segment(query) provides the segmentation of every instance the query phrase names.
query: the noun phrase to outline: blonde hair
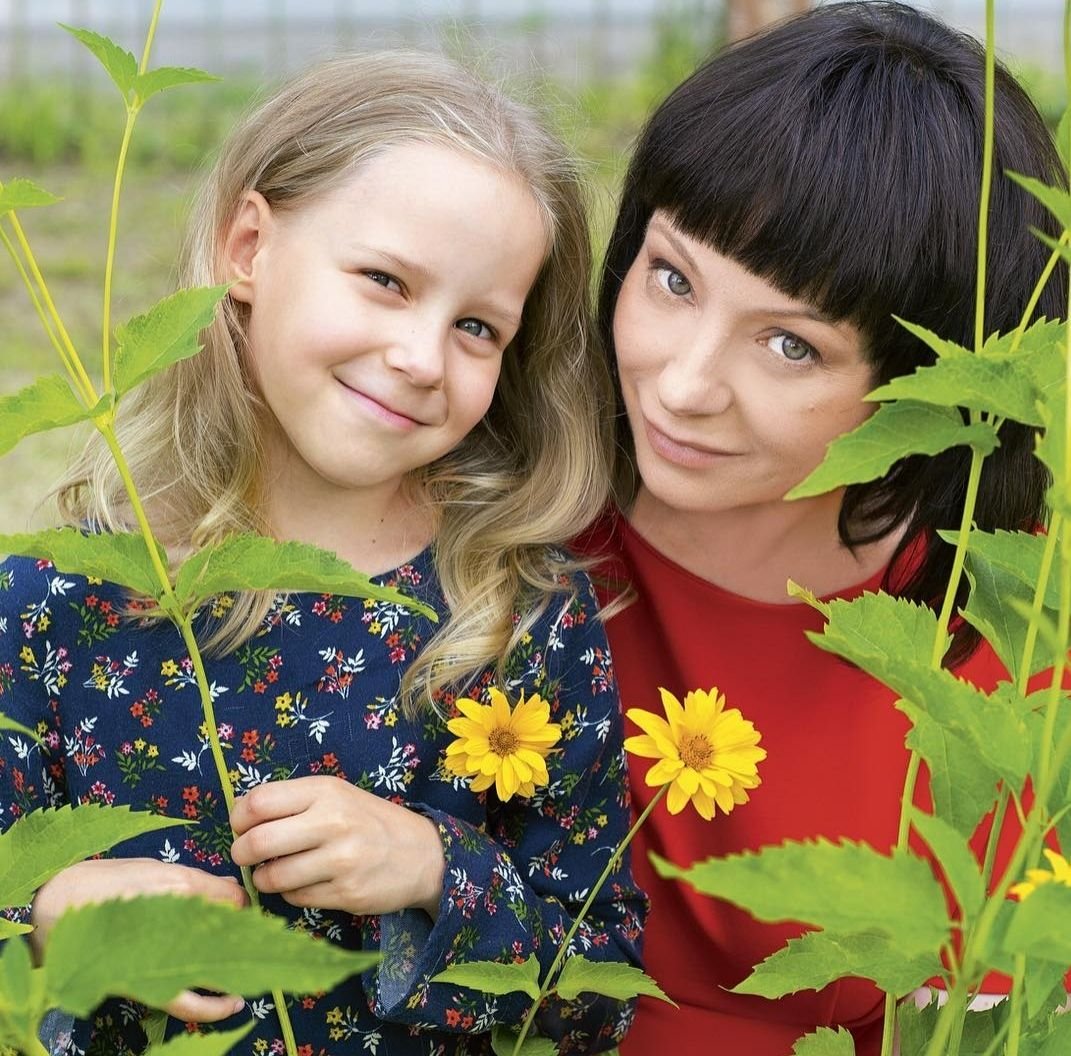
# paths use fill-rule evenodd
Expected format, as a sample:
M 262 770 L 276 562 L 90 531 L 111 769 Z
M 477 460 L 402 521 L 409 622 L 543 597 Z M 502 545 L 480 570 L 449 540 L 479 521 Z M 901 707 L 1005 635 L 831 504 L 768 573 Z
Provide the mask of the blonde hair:
M 434 559 L 452 615 L 419 654 L 402 682 L 403 700 L 410 715 L 446 687 L 460 687 L 491 663 L 498 667 L 554 596 L 566 591 L 577 562 L 557 550 L 597 515 L 607 498 L 610 388 L 605 359 L 595 353 L 589 313 L 590 240 L 581 182 L 574 159 L 528 110 L 443 57 L 396 51 L 338 57 L 300 75 L 252 110 L 230 135 L 197 199 L 189 222 L 180 275 L 182 285 L 203 286 L 221 281 L 223 244 L 245 192 L 256 189 L 275 210 L 300 207 L 352 175 L 355 166 L 393 145 L 415 142 L 446 145 L 474 155 L 524 180 L 543 212 L 549 236 L 548 256 L 526 302 L 521 328 L 506 353 L 493 403 L 483 420 L 452 452 L 414 474 L 411 483 L 439 514 Z M 248 530 L 271 534 L 261 509 L 263 407 L 247 369 L 247 306 L 227 297 L 214 323 L 203 332 L 204 352 L 155 377 L 135 393 L 120 415 L 120 440 L 141 494 L 158 518 L 164 543 L 188 551 Z M 130 523 L 124 489 L 108 453 L 92 444 L 60 487 L 61 508 L 68 519 L 118 530 Z M 229 651 L 257 633 L 273 599 L 263 591 L 241 593 L 203 645 L 211 651 Z

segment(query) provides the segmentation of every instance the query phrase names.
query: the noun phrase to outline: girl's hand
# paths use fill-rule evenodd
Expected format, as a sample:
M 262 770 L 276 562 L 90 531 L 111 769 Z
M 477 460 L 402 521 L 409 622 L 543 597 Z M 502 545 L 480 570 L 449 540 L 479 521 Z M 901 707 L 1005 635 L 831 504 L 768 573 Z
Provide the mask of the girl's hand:
M 148 858 L 90 860 L 73 865 L 51 879 L 39 889 L 34 900 L 31 923 L 36 927 L 29 938 L 35 958 L 39 963 L 52 925 L 65 910 L 86 904 L 145 895 L 166 894 L 200 897 L 241 907 L 248 905 L 248 896 L 233 877 L 222 877 L 195 868 L 161 862 Z M 240 1012 L 246 1002 L 234 995 L 209 996 L 184 991 L 163 1008 L 169 1015 L 187 1022 L 213 1023 Z
M 293 906 L 343 910 L 356 915 L 387 913 L 406 908 L 422 908 L 435 919 L 442 892 L 445 863 L 437 828 L 431 820 L 334 777 L 314 776 L 262 784 L 237 801 L 230 821 L 237 836 L 231 850 L 235 864 L 256 866 L 252 879 L 262 893 L 278 893 Z

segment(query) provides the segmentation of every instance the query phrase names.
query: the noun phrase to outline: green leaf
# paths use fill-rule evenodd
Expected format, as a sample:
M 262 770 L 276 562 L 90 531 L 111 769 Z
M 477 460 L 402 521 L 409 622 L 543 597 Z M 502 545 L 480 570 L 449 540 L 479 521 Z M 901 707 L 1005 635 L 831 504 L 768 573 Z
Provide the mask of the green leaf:
M 913 400 L 951 408 L 962 407 L 987 412 L 1029 424 L 1041 425 L 1036 404 L 1040 394 L 1027 363 L 1018 357 L 993 358 L 977 355 L 941 359 L 935 365 L 917 368 L 913 373 L 896 377 L 866 396 L 867 400 Z
M 62 572 L 109 580 L 127 587 L 140 594 L 160 598 L 162 589 L 143 538 L 139 533 L 108 533 L 86 534 L 72 526 L 33 533 L 0 536 L 0 553 L 48 559 Z M 161 553 L 165 566 L 167 557 Z
M 0 905 L 20 905 L 28 901 L 34 892 L 52 876 L 66 868 L 138 835 L 184 824 L 180 819 L 169 818 L 146 812 L 136 812 L 125 806 L 108 807 L 96 804 L 36 810 L 16 820 L 0 837 Z
M 933 852 L 955 896 L 963 918 L 970 919 L 981 909 L 986 897 L 985 887 L 979 866 L 967 841 L 960 832 L 939 817 L 916 810 L 911 811 L 911 822 Z
M 825 493 L 844 485 L 874 480 L 883 476 L 894 463 L 907 456 L 918 454 L 936 455 L 954 446 L 967 445 L 988 455 L 999 443 L 992 426 L 985 424 L 966 425 L 956 407 L 938 407 L 909 400 L 905 400 L 882 405 L 856 429 L 833 440 L 827 449 L 824 460 L 810 475 L 788 492 L 786 499 L 804 498 Z
M 1056 146 L 1064 163 L 1064 169 L 1071 169 L 1071 107 L 1067 107 L 1063 112 L 1058 123 L 1055 139 Z
M 852 1035 L 844 1027 L 838 1027 L 836 1031 L 826 1027 L 820 1027 L 814 1032 L 803 1036 L 794 1044 L 791 1056 L 855 1056 L 855 1047 Z
M 921 1009 L 912 1001 L 901 1002 L 897 1007 L 896 1018 L 900 1039 L 900 1056 L 923 1056 L 934 1031 L 939 1010 L 937 1000 L 932 1000 Z
M 515 1031 L 500 1024 L 493 1028 L 491 1036 L 492 1049 L 496 1056 L 513 1056 L 519 1031 Z M 519 1056 L 558 1056 L 558 1047 L 555 1042 L 547 1038 L 535 1037 L 530 1034 L 526 1037 L 519 1051 Z
M 149 1046 L 159 1046 L 163 1044 L 166 1036 L 168 1014 L 161 1010 L 147 1010 L 139 1023 L 144 1033 Z M 178 1037 L 198 1037 L 198 1035 L 181 1035 Z
M 59 375 L 44 375 L 27 387 L 10 396 L 0 397 L 0 456 L 12 449 L 23 437 L 89 419 L 109 408 L 112 399 L 106 396 L 93 408 L 87 409 L 74 394 L 66 380 Z
M 20 178 L 15 178 L 5 183 L 0 185 L 0 216 L 18 209 L 49 205 L 62 200 L 28 179 Z
M 1065 967 L 1071 963 L 1071 888 L 1061 884 L 1051 883 L 1041 885 L 1028 897 L 1015 907 L 1003 939 L 1003 950 L 1009 954 L 1024 954 L 1061 964 Z
M 344 949 L 288 929 L 285 920 L 254 909 L 241 909 L 196 898 L 159 896 L 88 905 L 65 912 L 54 925 L 45 953 L 48 986 L 55 1005 L 77 1016 L 86 1016 L 106 995 L 120 995 L 160 1008 L 184 988 L 203 987 L 227 993 L 254 995 L 277 988 L 296 994 L 329 989 L 350 975 L 367 970 L 379 960 L 378 954 Z M 101 946 L 100 936 L 108 936 L 107 945 Z
M 533 953 L 526 961 L 519 963 L 504 963 L 486 960 L 456 963 L 432 977 L 431 981 L 465 986 L 489 994 L 503 994 L 515 992 L 524 992 L 534 999 L 539 996 L 539 961 Z
M 928 627 L 936 628 L 936 618 L 930 609 L 880 593 L 863 595 L 851 601 L 831 601 L 828 622 L 821 633 L 808 633 L 808 637 L 821 648 L 847 659 L 891 688 L 907 702 L 902 709 L 914 722 L 921 710 L 945 727 L 968 737 L 984 761 L 1017 788 L 1025 775 L 1031 757 L 1024 721 L 969 683 L 943 669 L 933 670 L 928 663 L 933 636 L 925 634 Z
M 683 870 L 652 854 L 651 859 L 660 875 L 685 880 L 700 892 L 730 901 L 765 922 L 800 921 L 835 933 L 850 934 L 875 931 L 888 937 L 892 946 L 910 958 L 931 952 L 947 941 L 950 926 L 943 891 L 926 861 L 900 849 L 885 857 L 865 844 L 845 840 L 837 844 L 821 839 L 804 842 L 789 841 L 753 852 L 708 859 Z
M 397 590 L 373 584 L 369 578 L 329 551 L 298 542 L 279 542 L 263 536 L 246 534 L 234 536 L 216 545 L 204 548 L 193 555 L 179 568 L 176 579 L 176 592 L 183 606 L 189 608 L 205 598 L 221 593 L 245 589 L 270 589 L 338 594 L 370 598 L 407 607 L 435 619 L 434 611 Z
M 974 529 L 969 533 L 967 562 L 980 558 L 1008 573 L 1030 588 L 1030 599 L 1039 577 L 1047 538 L 1040 534 L 1025 532 L 1000 531 L 990 532 Z M 1055 576 L 1051 576 L 1042 602 L 1054 611 L 1059 609 L 1059 586 Z M 956 544 L 958 533 L 951 531 L 939 531 L 938 535 L 952 546 Z
M 191 84 L 218 81 L 219 77 L 195 68 L 161 67 L 137 76 L 134 87 L 138 98 L 143 105 L 150 97 L 160 92 L 174 87 Z
M 0 730 L 8 730 L 21 733 L 29 737 L 38 743 L 43 743 L 42 738 L 34 731 L 4 714 L 0 712 Z
M 6 918 L 0 917 L 0 941 L 29 933 L 34 930 L 32 926 L 23 924 L 17 923 Z
M 45 997 L 43 973 L 33 968 L 28 944 L 24 942 L 8 942 L 0 950 L 0 1035 L 6 1035 L 8 1040 L 20 1047 L 36 1035 L 36 1027 L 47 1009 Z
M 119 46 L 108 38 L 89 30 L 77 28 L 60 23 L 61 27 L 77 39 L 90 50 L 103 66 L 127 102 L 137 78 L 137 62 L 134 55 Z
M 1024 657 L 1025 638 L 1029 620 L 1023 616 L 1023 609 L 1029 611 L 1033 601 L 1032 590 L 1011 574 L 975 555 L 968 554 L 966 572 L 971 589 L 968 605 L 962 612 L 963 617 L 984 636 L 1008 671 L 1013 682 L 1018 680 Z M 1055 657 L 1039 635 L 1036 639 L 1030 663 L 1031 675 L 1050 667 Z
M 200 334 L 212 321 L 218 305 L 229 288 L 225 285 L 180 290 L 154 305 L 147 313 L 135 317 L 116 329 L 117 348 L 115 353 L 113 382 L 117 396 L 130 391 L 149 377 L 178 361 L 195 356 L 201 351 Z
M 593 962 L 580 955 L 574 955 L 566 959 L 554 988 L 558 995 L 565 1000 L 572 1000 L 583 992 L 597 994 L 621 1000 L 627 1000 L 642 995 L 653 997 L 671 1004 L 675 1004 L 660 988 L 654 980 L 638 968 L 617 962 Z
M 940 960 L 932 953 L 907 958 L 891 945 L 887 936 L 871 932 L 843 935 L 822 931 L 814 931 L 792 940 L 754 968 L 751 974 L 734 988 L 732 992 L 776 998 L 805 989 L 817 990 L 840 978 L 851 976 L 871 979 L 883 990 L 899 996 L 909 993 L 942 971 Z
M 1027 176 L 1008 170 L 1005 174 L 1013 181 L 1037 199 L 1043 205 L 1059 220 L 1061 227 L 1066 228 L 1071 227 L 1071 197 L 1066 190 L 1050 186 L 1035 178 Z
M 1032 1056 L 1066 1056 L 1071 1050 L 1071 1016 L 1064 1014 L 1052 1016 L 1048 1021 L 1048 1033 L 1040 1042 Z
M 251 1020 L 246 1026 L 230 1031 L 217 1031 L 205 1034 L 177 1034 L 169 1041 L 152 1042 L 149 1049 L 145 1050 L 144 1056 L 223 1056 L 234 1048 L 255 1026 L 255 1020 Z M 163 1023 L 166 1027 L 166 1015 L 161 1014 Z
M 955 358 L 972 355 L 972 350 L 944 338 L 922 326 L 894 316 L 895 321 L 925 344 L 941 358 Z
M 1023 986 L 1028 1018 L 1033 1019 L 1046 1009 L 1052 1009 L 1054 1004 L 1063 1004 L 1067 996 L 1063 986 L 1067 965 L 1057 962 L 1047 961 L 1035 958 L 1028 958 L 1023 978 Z M 1053 1003 L 1053 992 L 1058 989 L 1060 995 L 1059 1000 Z
M 1071 482 L 1068 471 L 1066 387 L 1060 387 L 1045 394 L 1040 407 L 1040 414 L 1045 428 L 1038 440 L 1036 454 L 1049 470 L 1053 481 L 1047 492 L 1047 500 L 1051 508 L 1066 517 L 1071 516 Z
M 905 742 L 908 748 L 919 753 L 927 764 L 930 774 L 930 787 L 936 811 L 967 838 L 973 833 L 982 818 L 993 806 L 996 800 L 999 775 L 979 759 L 973 741 L 945 728 L 926 714 L 915 709 L 912 718 L 914 725 Z M 901 701 L 898 707 L 905 708 Z

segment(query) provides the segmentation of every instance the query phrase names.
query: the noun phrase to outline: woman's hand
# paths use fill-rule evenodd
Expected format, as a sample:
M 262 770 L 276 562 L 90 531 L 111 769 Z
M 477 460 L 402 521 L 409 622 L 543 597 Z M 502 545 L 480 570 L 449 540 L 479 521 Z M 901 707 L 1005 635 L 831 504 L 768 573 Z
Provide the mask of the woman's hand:
M 252 879 L 262 893 L 278 893 L 293 906 L 343 910 L 356 915 L 387 913 L 406 908 L 422 908 L 435 919 L 441 897 L 445 862 L 437 828 L 431 820 L 334 777 L 314 776 L 262 784 L 237 801 L 231 820 L 236 836 L 231 853 L 235 864 L 256 866 Z
M 39 962 L 52 926 L 65 910 L 87 904 L 148 895 L 167 894 L 202 897 L 215 902 L 230 903 L 238 907 L 247 906 L 248 898 L 240 884 L 232 877 L 221 877 L 199 869 L 142 858 L 90 860 L 73 865 L 46 882 L 39 890 L 34 900 L 31 922 L 35 928 L 29 937 L 35 958 Z M 240 1011 L 245 1001 L 234 995 L 211 996 L 184 991 L 163 1008 L 169 1015 L 187 1022 L 213 1023 L 222 1020 Z

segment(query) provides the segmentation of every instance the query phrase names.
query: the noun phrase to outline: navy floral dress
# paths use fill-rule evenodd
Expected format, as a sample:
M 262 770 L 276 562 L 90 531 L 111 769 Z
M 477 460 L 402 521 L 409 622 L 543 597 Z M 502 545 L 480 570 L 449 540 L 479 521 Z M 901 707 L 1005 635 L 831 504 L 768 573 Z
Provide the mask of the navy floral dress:
M 228 656 L 207 660 L 220 736 L 237 796 L 263 782 L 329 774 L 420 811 L 438 824 L 447 863 L 438 920 L 416 909 L 372 918 L 292 907 L 276 896 L 264 896 L 264 904 L 302 930 L 348 948 L 376 949 L 384 955 L 377 968 L 326 993 L 290 995 L 288 1004 L 301 1056 L 490 1054 L 489 1029 L 496 1023 L 519 1024 L 528 1007 L 523 993 L 496 997 L 428 979 L 453 961 L 525 959 L 535 951 L 545 971 L 574 914 L 630 824 L 619 703 L 606 641 L 589 581 L 580 576 L 572 600 L 552 605 L 510 661 L 507 695 L 539 693 L 548 701 L 563 738 L 547 761 L 551 783 L 530 798 L 500 803 L 492 790 L 477 795 L 442 766 L 445 747 L 454 738 L 432 711 L 411 722 L 399 709 L 399 678 L 436 625 L 398 605 L 329 595 L 281 594 L 256 636 Z M 129 840 L 112 854 L 147 857 L 237 876 L 229 857 L 231 835 L 208 744 L 190 661 L 178 632 L 168 624 L 145 625 L 120 615 L 126 604 L 121 588 L 57 571 L 49 562 L 18 558 L 0 564 L 0 711 L 40 733 L 44 748 L 9 730 L 0 735 L 0 826 L 38 807 L 85 803 L 125 804 L 198 823 Z M 589 958 L 636 963 L 646 905 L 626 863 L 602 890 L 573 946 Z M 631 1022 L 631 1004 L 584 995 L 541 1011 L 541 1032 L 558 1038 L 562 1052 L 594 1052 L 613 1047 Z M 63 1023 L 49 1041 L 53 1053 L 113 1056 L 143 1050 L 142 1007 L 112 999 L 85 1022 Z M 190 1029 L 232 1029 L 253 1020 L 256 1026 L 237 1051 L 263 1056 L 284 1051 L 271 995 L 262 995 L 224 1023 L 193 1028 L 169 1019 L 168 1036 Z M 430 550 L 376 581 L 399 587 L 447 615 Z M 203 621 L 220 620 L 231 600 L 224 595 L 206 606 Z M 486 671 L 467 695 L 484 696 L 494 677 Z M 449 717 L 454 699 L 445 693 L 438 704 Z

